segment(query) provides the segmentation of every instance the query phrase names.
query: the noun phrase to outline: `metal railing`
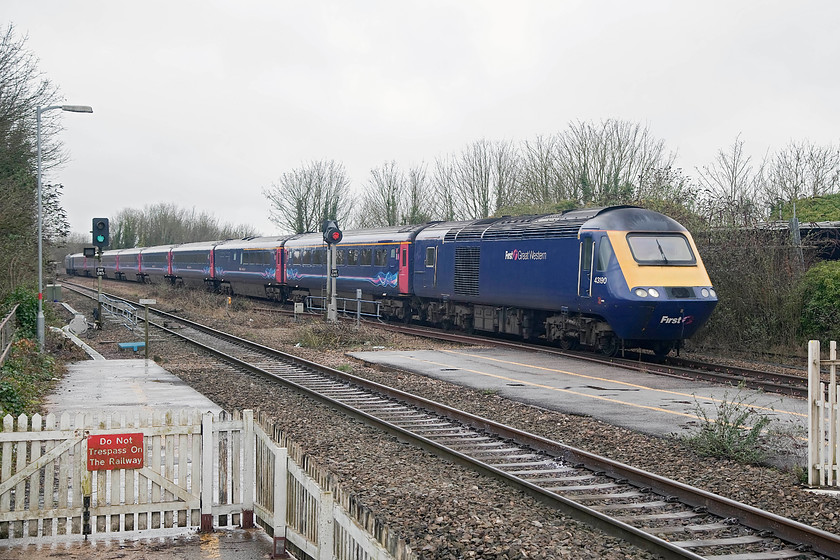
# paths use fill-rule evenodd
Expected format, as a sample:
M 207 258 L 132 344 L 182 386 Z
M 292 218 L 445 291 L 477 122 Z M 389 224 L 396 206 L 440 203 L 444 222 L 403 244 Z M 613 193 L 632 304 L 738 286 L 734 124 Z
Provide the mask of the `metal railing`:
M 18 307 L 17 303 L 0 323 L 0 367 L 4 363 L 10 350 L 11 345 L 14 340 L 17 325 L 16 320 L 16 311 Z
M 381 302 L 373 300 L 366 300 L 351 298 L 336 298 L 337 313 L 350 317 L 358 317 L 373 318 L 378 320 L 382 320 L 381 313 Z M 306 299 L 306 309 L 312 313 L 326 313 L 327 298 L 320 296 L 308 296 Z M 375 312 L 365 311 L 363 309 L 369 309 L 375 307 Z
M 100 298 L 103 311 L 108 313 L 112 317 L 123 324 L 127 328 L 132 331 L 136 329 L 138 321 L 137 314 L 137 308 L 124 301 L 111 298 L 101 293 Z

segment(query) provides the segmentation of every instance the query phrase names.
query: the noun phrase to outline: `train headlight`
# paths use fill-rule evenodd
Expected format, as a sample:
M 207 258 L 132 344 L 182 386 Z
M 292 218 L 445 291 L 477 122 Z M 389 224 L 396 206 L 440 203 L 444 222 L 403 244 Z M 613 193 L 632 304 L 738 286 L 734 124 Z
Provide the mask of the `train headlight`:
M 657 298 L 660 296 L 659 291 L 654 288 L 650 288 L 649 287 L 648 292 L 651 297 Z
M 636 295 L 643 298 L 648 296 L 648 295 L 647 291 L 641 288 L 636 288 L 634 291 L 635 295 Z
M 716 291 L 712 288 L 710 288 L 709 291 L 712 297 L 717 297 L 716 295 Z
M 702 288 L 701 290 L 701 294 L 703 298 L 709 297 L 710 293 L 708 289 L 706 288 Z

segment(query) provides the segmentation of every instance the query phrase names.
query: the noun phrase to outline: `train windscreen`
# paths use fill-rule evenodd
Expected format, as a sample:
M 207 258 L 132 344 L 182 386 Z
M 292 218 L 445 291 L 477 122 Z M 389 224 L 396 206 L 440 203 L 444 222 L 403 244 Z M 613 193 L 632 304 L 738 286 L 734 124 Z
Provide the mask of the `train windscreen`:
M 652 265 L 661 266 L 665 265 L 684 266 L 696 265 L 696 259 L 686 237 L 681 234 L 628 234 L 627 240 L 634 258 L 640 265 Z

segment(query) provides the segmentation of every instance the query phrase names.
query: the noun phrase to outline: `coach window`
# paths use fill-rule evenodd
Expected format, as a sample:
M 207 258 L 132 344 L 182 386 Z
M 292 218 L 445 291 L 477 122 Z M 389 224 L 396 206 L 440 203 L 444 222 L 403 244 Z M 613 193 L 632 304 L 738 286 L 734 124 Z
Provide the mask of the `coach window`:
M 312 258 L 311 251 L 309 250 L 303 250 L 302 253 L 302 264 L 307 265 L 313 264 L 312 263 Z
M 372 264 L 372 250 L 368 248 L 369 249 L 362 249 L 361 254 L 361 262 L 360 264 L 364 266 L 368 266 Z
M 613 253 L 609 240 L 607 236 L 603 236 L 599 241 L 599 245 L 597 257 L 596 271 L 601 272 L 606 271 L 611 257 Z
M 337 249 L 336 252 L 336 265 L 342 265 L 346 264 L 346 255 L 345 250 L 341 249 Z
M 436 254 L 435 247 L 427 247 L 426 251 L 425 262 L 425 267 L 435 267 L 435 256 Z
M 313 252 L 313 264 L 319 265 L 321 264 L 325 264 L 326 260 L 325 259 L 325 251 L 320 249 L 314 249 Z
M 294 250 L 291 254 L 290 264 L 291 263 L 293 263 L 300 264 L 301 260 L 300 261 L 301 257 L 300 250 Z
M 348 265 L 357 265 L 359 261 L 359 249 L 349 249 L 348 252 Z
M 388 254 L 386 249 L 376 249 L 375 254 L 375 258 L 374 263 L 376 267 L 382 267 L 386 266 L 387 262 L 387 254 Z

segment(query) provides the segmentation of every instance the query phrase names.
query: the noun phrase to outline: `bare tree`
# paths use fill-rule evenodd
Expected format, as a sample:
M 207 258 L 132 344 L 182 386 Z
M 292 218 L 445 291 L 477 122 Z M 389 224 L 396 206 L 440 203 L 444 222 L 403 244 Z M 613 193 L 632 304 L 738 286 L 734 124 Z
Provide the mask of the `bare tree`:
M 436 159 L 433 180 L 434 204 L 435 211 L 434 212 L 436 218 L 446 221 L 461 219 L 461 213 L 456 200 L 456 183 L 454 158 L 450 156 L 443 156 Z
M 401 218 L 401 198 L 405 188 L 406 179 L 404 174 L 397 166 L 395 161 L 386 162 L 383 166 L 371 170 L 371 176 L 362 194 L 361 203 L 356 222 L 361 227 L 391 226 L 400 224 Z
M 673 153 L 666 153 L 664 141 L 653 137 L 647 128 L 637 123 L 608 119 L 599 123 L 581 122 L 573 123 L 568 130 L 557 137 L 556 154 L 555 159 L 564 197 L 585 204 L 606 204 L 623 203 L 634 199 L 641 182 L 657 169 L 671 167 L 675 157 Z
M 440 158 L 436 162 L 435 182 L 439 216 L 445 219 L 472 219 L 483 218 L 493 215 L 498 208 L 509 205 L 511 200 L 518 196 L 518 179 L 520 171 L 520 160 L 517 149 L 509 142 L 493 142 L 483 139 L 473 143 L 456 155 Z
M 8 25 L 0 34 L 0 190 L 2 197 L 0 204 L 0 300 L 19 285 L 35 284 L 37 265 L 32 258 L 37 244 L 36 157 L 36 107 L 53 104 L 57 96 L 57 89 L 37 68 L 38 60 L 25 46 L 26 38 L 17 39 L 13 25 Z M 48 169 L 62 160 L 61 145 L 55 133 L 59 122 L 54 114 L 47 113 L 42 120 L 42 169 Z M 45 202 L 60 210 L 59 198 L 60 187 L 45 190 Z M 52 227 L 46 233 L 60 233 L 63 226 L 59 214 L 57 222 L 48 224 Z M 48 254 L 51 237 L 46 238 Z
M 407 176 L 407 182 L 405 200 L 405 204 L 403 211 L 402 223 L 407 224 L 419 224 L 424 223 L 432 219 L 433 213 L 432 197 L 428 195 L 430 188 L 427 178 L 426 168 L 425 164 L 419 164 L 409 169 Z
M 751 158 L 744 153 L 744 144 L 739 135 L 728 151 L 719 150 L 713 164 L 698 169 L 698 180 L 702 190 L 701 197 L 701 208 L 711 225 L 738 226 L 751 224 L 760 217 L 761 207 L 757 204 L 758 182 L 762 170 L 755 171 L 751 163 Z
M 142 210 L 128 208 L 121 211 L 111 221 L 112 237 L 111 248 L 126 248 L 138 246 L 148 246 L 238 238 L 258 235 L 251 225 L 234 226 L 230 224 L 221 224 L 217 218 L 207 212 L 198 212 L 195 208 L 185 209 L 169 203 L 159 203 L 152 205 L 148 205 Z
M 263 193 L 271 204 L 270 215 L 272 222 L 285 231 L 297 233 L 320 231 L 324 219 L 335 219 L 342 225 L 351 214 L 353 205 L 349 192 L 349 182 L 343 165 L 334 161 L 315 161 L 281 176 L 277 183 L 273 183 L 270 188 L 264 188 Z
M 396 162 L 392 161 L 371 171 L 371 176 L 362 194 L 361 204 L 356 213 L 355 224 L 360 227 L 375 227 L 423 223 L 431 218 L 431 200 L 427 193 L 426 174 L 424 165 L 411 168 L 407 174 L 398 168 Z
M 764 164 L 762 180 L 764 193 L 769 202 L 780 201 L 790 202 L 803 197 L 815 197 L 837 193 L 840 189 L 840 149 L 835 146 L 817 146 L 806 140 L 799 142 L 792 142 Z
M 521 196 L 535 207 L 548 206 L 570 198 L 570 193 L 566 191 L 560 178 L 557 161 L 557 137 L 553 136 L 544 137 L 539 135 L 534 141 L 525 141 L 523 149 L 523 160 L 520 180 Z

